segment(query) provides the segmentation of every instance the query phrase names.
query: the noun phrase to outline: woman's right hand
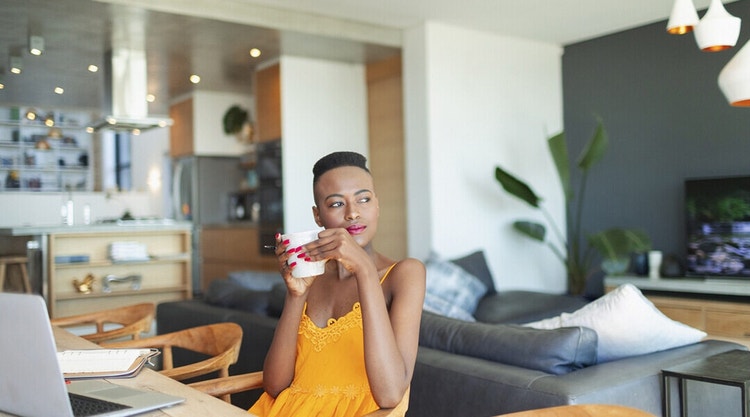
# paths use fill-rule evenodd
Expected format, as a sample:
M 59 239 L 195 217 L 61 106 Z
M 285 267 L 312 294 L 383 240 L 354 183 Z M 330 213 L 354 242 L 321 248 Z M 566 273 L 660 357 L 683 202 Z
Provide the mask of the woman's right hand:
M 307 291 L 314 281 L 315 277 L 298 278 L 292 277 L 292 270 L 297 264 L 296 259 L 299 252 L 299 248 L 289 248 L 289 240 L 281 241 L 281 234 L 276 234 L 276 247 L 275 251 L 279 264 L 279 270 L 286 284 L 289 294 L 295 296 L 305 295 Z M 288 263 L 290 257 L 292 261 Z

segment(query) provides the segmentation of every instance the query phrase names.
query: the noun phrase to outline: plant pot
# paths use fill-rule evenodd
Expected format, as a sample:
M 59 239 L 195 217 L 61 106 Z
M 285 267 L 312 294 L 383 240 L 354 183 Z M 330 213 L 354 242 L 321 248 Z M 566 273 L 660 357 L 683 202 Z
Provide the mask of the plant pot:
M 622 256 L 614 259 L 606 259 L 602 261 L 601 266 L 602 270 L 608 275 L 624 275 L 627 271 L 629 267 L 630 263 L 630 258 L 626 256 Z

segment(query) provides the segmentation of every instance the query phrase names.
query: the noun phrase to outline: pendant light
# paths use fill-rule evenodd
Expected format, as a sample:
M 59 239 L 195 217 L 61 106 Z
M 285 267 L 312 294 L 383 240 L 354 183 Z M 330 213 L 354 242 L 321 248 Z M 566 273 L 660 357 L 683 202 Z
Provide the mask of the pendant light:
M 667 32 L 670 34 L 681 35 L 692 31 L 699 21 L 697 12 L 692 0 L 675 0 L 669 20 L 667 24 Z
M 708 10 L 694 30 L 696 42 L 701 50 L 707 52 L 715 52 L 724 50 L 735 46 L 739 35 L 741 23 L 741 19 L 731 15 L 727 12 L 720 0 L 712 0 Z
M 750 107 L 750 41 L 748 41 L 730 61 L 726 65 L 721 71 L 718 78 L 719 87 L 728 101 L 730 105 L 740 107 Z

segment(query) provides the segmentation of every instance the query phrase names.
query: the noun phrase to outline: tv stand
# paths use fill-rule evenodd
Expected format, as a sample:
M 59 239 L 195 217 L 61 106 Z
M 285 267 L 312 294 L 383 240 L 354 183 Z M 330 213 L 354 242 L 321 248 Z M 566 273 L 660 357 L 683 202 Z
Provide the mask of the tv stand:
M 623 284 L 630 283 L 636 286 L 659 310 L 672 319 L 705 331 L 709 338 L 733 341 L 750 347 L 750 281 L 692 277 L 651 279 L 647 277 L 631 276 L 607 276 L 604 281 L 606 293 Z

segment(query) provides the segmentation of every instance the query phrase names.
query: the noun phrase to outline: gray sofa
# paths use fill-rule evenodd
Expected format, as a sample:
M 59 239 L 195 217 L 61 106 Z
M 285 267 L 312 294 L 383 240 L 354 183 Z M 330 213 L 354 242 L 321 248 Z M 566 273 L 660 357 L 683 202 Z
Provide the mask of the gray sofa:
M 477 322 L 467 322 L 424 312 L 420 332 L 420 346 L 411 389 L 409 417 L 472 416 L 490 416 L 524 410 L 565 404 L 588 403 L 620 404 L 640 408 L 658 416 L 662 415 L 661 369 L 733 349 L 746 349 L 739 344 L 710 340 L 668 350 L 596 364 L 597 333 L 586 327 L 539 330 L 517 325 L 578 309 L 589 301 L 583 298 L 524 291 L 497 292 L 493 289 L 480 300 L 475 315 Z M 226 321 L 239 323 L 245 331 L 239 362 L 229 370 L 234 374 L 261 370 L 284 299 L 284 285 L 250 289 L 230 279 L 214 281 L 203 299 L 162 303 L 157 308 L 157 329 L 160 334 L 198 325 Z M 260 393 L 245 393 L 233 396 L 233 403 L 247 409 Z M 175 362 L 191 360 L 188 354 L 175 354 Z

